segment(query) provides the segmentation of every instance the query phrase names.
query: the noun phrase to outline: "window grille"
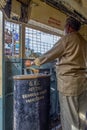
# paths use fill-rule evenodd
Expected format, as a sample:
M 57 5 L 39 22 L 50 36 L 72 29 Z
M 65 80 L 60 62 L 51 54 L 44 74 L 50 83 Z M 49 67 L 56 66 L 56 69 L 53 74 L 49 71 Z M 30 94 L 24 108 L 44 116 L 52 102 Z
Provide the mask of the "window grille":
M 61 38 L 58 36 L 54 35 L 42 32 L 42 31 L 37 30 L 30 28 L 25 27 L 25 56 L 28 57 L 32 54 L 36 53 L 35 54 L 35 57 L 37 54 L 37 56 L 42 54 L 44 53 L 53 47 L 53 45 Z M 13 23 L 5 20 L 5 40 L 4 38 L 5 44 L 3 45 L 5 45 L 4 49 L 5 51 L 5 55 L 9 55 L 14 57 L 15 55 L 18 56 L 19 56 L 19 49 L 20 47 L 19 38 L 21 34 L 19 34 L 19 24 Z
M 26 27 L 25 32 L 25 45 L 26 51 L 25 51 L 26 56 L 30 56 L 26 54 L 26 52 L 30 50 L 35 53 L 43 54 L 44 53 L 53 47 L 53 46 L 60 38 L 60 37 L 55 35 L 44 33 L 44 32 L 29 28 Z
M 20 47 L 19 43 L 20 45 L 19 40 L 19 24 L 14 24 L 16 23 L 9 22 L 5 20 L 5 30 L 4 35 L 5 33 L 4 37 L 5 35 L 4 40 L 5 44 L 3 45 L 5 45 L 4 49 L 5 55 L 14 56 L 12 57 L 16 56 L 14 55 L 19 56 L 19 45 Z

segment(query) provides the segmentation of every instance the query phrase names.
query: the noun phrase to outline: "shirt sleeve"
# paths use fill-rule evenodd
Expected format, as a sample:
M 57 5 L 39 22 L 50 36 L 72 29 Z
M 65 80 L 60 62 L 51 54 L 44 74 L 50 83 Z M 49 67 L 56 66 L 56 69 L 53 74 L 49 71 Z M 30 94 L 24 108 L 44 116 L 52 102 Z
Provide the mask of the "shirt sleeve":
M 37 66 L 41 66 L 40 65 L 45 63 L 48 62 L 49 62 L 57 58 L 60 58 L 63 54 L 64 50 L 65 46 L 64 48 L 65 38 L 61 38 L 52 48 L 53 49 L 51 49 L 44 54 L 40 57 L 35 59 L 34 62 Z

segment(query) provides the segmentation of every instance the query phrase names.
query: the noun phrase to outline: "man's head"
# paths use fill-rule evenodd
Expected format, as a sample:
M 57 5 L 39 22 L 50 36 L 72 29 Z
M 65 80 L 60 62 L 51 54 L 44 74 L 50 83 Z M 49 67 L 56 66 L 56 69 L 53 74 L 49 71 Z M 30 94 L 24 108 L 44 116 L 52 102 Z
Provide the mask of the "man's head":
M 79 21 L 72 17 L 70 17 L 66 19 L 65 30 L 66 35 L 67 34 L 72 32 L 79 31 L 81 26 L 81 23 Z

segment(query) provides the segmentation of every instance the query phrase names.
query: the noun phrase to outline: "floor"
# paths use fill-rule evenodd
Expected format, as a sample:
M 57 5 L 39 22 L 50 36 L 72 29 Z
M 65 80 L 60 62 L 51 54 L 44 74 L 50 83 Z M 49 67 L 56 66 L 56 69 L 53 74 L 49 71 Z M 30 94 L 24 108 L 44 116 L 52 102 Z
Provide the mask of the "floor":
M 60 119 L 60 114 L 56 120 L 51 120 L 50 123 L 50 130 L 62 130 Z

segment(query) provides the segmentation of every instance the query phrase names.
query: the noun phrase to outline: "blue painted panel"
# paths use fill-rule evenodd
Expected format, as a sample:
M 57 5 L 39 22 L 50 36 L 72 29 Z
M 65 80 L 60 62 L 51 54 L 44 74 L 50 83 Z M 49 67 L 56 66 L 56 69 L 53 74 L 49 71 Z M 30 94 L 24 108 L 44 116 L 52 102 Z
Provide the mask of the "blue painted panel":
M 4 115 L 4 130 L 13 130 L 13 85 L 14 87 L 13 79 L 14 74 L 15 75 L 19 75 L 23 72 L 22 71 L 21 59 L 6 59 L 5 66 L 5 88 L 4 103 L 4 108 L 5 106 Z
M 0 130 L 2 130 L 2 98 L 0 96 Z

